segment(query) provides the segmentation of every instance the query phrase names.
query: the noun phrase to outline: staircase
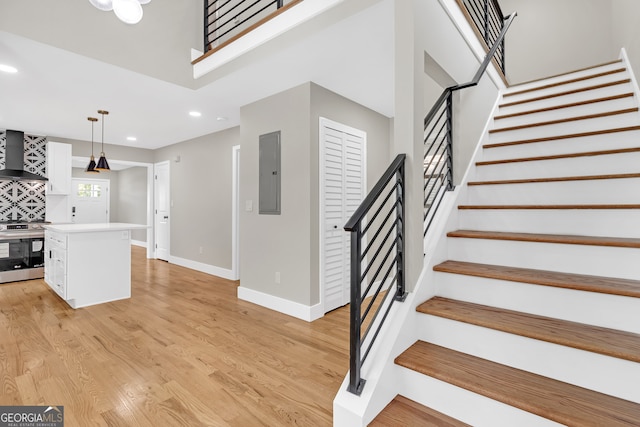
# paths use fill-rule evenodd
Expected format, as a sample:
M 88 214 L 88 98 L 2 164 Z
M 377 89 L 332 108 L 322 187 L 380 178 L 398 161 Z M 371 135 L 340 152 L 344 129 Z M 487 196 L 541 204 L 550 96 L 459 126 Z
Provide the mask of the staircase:
M 402 392 L 370 424 L 377 426 L 558 426 L 640 426 L 640 115 L 637 88 L 625 59 L 512 87 L 503 93 L 469 180 L 461 190 L 457 208 L 458 228 L 447 233 L 447 260 L 434 267 L 436 296 L 418 305 L 413 322 L 418 323 L 419 339 L 395 359 L 395 378 Z

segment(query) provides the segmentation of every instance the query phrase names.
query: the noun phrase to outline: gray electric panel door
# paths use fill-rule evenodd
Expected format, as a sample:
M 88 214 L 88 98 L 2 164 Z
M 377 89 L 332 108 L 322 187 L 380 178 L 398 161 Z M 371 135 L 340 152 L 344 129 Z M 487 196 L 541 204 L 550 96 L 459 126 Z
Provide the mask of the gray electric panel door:
M 281 166 L 280 157 L 280 131 L 259 136 L 259 214 L 268 214 L 279 215 L 281 208 L 281 187 L 280 170 Z

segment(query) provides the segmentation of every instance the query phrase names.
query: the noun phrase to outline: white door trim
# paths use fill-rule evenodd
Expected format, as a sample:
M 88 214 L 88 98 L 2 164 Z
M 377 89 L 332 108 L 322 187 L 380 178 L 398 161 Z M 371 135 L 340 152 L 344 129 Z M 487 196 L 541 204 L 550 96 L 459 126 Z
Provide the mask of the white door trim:
M 166 198 L 169 202 L 169 211 L 171 206 L 170 191 L 170 163 L 172 163 L 168 160 L 166 161 L 158 162 L 154 164 L 154 168 L 152 179 L 154 187 L 154 193 L 153 220 L 154 228 L 153 251 L 153 257 L 157 259 L 157 254 L 156 243 L 158 239 L 158 230 L 159 228 L 157 224 L 156 204 L 157 202 L 156 195 L 156 191 L 157 187 L 155 178 L 156 172 L 157 167 L 161 165 L 167 165 L 168 167 L 169 184 L 168 184 L 166 189 L 167 193 Z M 170 257 L 170 224 L 171 218 L 169 218 L 169 229 L 167 237 L 168 254 L 167 259 L 171 258 Z
M 232 147 L 232 280 L 240 280 L 240 262 L 239 239 L 239 207 L 240 199 L 239 195 L 240 163 L 240 145 L 236 145 Z
M 319 246 L 319 273 L 320 295 L 321 317 L 325 312 L 325 294 L 324 265 L 325 261 L 324 232 L 325 215 L 324 192 L 324 165 L 323 156 L 324 148 L 323 129 L 326 127 L 331 127 L 342 132 L 362 137 L 363 141 L 362 153 L 363 159 L 363 179 L 362 183 L 363 187 L 364 198 L 368 192 L 366 179 L 367 175 L 367 136 L 366 132 L 331 120 L 320 116 L 319 121 L 319 132 L 318 136 L 319 140 L 318 146 L 319 174 L 319 222 L 318 226 Z

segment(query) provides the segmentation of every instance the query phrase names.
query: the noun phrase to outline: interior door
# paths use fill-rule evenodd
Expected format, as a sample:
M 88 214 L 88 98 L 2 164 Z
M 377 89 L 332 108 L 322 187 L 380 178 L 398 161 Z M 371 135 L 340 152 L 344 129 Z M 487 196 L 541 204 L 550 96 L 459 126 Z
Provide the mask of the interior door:
M 110 195 L 109 188 L 110 184 L 110 180 L 78 178 L 72 178 L 72 192 L 71 196 L 72 208 L 72 222 L 81 224 L 92 223 L 108 223 L 109 219 Z
M 170 164 L 168 161 L 155 164 L 154 184 L 155 216 L 155 257 L 162 260 L 169 261 L 170 236 L 170 185 L 169 187 L 170 179 Z
M 365 196 L 365 160 L 366 134 L 362 131 L 322 118 L 320 122 L 321 177 L 320 181 L 321 213 L 321 249 L 321 275 L 320 279 L 325 313 L 348 303 L 350 298 L 350 236 L 343 228 L 346 222 L 353 214 Z

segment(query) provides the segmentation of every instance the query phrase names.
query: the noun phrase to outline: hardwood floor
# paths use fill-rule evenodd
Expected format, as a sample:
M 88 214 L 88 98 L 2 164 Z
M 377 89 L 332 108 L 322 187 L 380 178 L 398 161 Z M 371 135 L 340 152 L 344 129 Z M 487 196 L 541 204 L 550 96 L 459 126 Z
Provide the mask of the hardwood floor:
M 239 284 L 160 261 L 145 259 L 145 249 L 134 247 L 132 251 L 132 299 L 73 310 L 40 280 L 0 284 L 0 405 L 64 405 L 66 426 L 277 426 L 284 425 L 329 426 L 332 422 L 332 401 L 348 369 L 348 308 L 340 308 L 311 324 L 237 299 L 235 290 Z

